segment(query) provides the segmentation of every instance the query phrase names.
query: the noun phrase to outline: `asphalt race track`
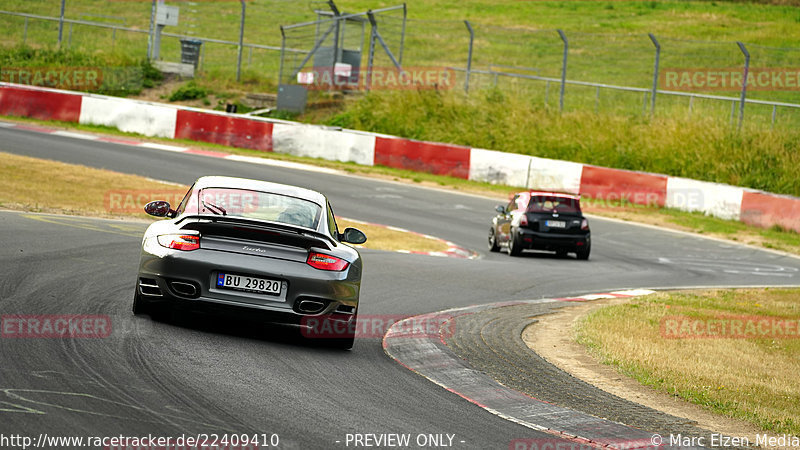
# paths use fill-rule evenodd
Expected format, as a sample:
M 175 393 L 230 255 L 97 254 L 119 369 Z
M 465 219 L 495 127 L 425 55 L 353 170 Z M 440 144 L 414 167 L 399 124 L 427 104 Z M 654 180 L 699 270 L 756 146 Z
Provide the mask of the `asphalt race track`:
M 278 435 L 281 448 L 346 448 L 349 433 L 400 433 L 453 436 L 453 448 L 507 448 L 513 439 L 553 437 L 497 417 L 407 370 L 385 355 L 379 338 L 357 340 L 352 352 L 307 345 L 287 332 L 241 326 L 201 317 L 178 323 L 159 322 L 130 314 L 140 242 L 146 224 L 0 211 L 0 315 L 81 314 L 110 316 L 113 332 L 104 339 L 0 339 L 0 434 L 32 436 L 170 436 L 235 433 Z M 486 252 L 486 234 L 496 201 L 385 181 L 265 166 L 50 135 L 25 130 L 0 128 L 0 151 L 87 165 L 186 184 L 203 175 L 230 175 L 300 185 L 327 193 L 340 216 L 401 227 L 444 238 L 483 254 L 479 260 L 464 260 L 363 250 L 365 270 L 359 315 L 415 315 L 456 307 L 502 301 L 574 295 L 630 288 L 775 285 L 800 285 L 800 259 L 677 233 L 598 219 L 592 221 L 594 247 L 589 262 L 532 254 L 517 258 Z

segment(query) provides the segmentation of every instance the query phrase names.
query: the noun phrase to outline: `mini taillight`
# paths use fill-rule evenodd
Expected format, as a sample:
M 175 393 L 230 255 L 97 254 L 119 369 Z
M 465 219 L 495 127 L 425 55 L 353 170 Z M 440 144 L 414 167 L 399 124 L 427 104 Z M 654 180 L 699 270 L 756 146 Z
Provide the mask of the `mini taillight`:
M 583 219 L 581 223 L 581 229 L 584 230 L 589 230 L 588 220 L 587 219 Z
M 520 217 L 520 220 L 519 225 L 522 226 L 528 226 L 528 221 L 527 214 L 523 213 L 522 214 Z
M 343 271 L 349 266 L 349 262 L 339 258 L 321 253 L 311 252 L 307 259 L 307 264 L 317 269 L 329 271 Z
M 184 251 L 192 251 L 200 248 L 200 235 L 176 234 L 168 234 L 166 235 L 159 235 L 157 239 L 160 245 L 164 247 Z

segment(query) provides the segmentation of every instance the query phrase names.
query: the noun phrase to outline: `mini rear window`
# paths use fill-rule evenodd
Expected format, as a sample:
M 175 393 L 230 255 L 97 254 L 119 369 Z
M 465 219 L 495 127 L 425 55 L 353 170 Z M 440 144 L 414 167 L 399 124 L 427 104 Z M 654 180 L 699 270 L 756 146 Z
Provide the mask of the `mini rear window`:
M 541 213 L 581 213 L 579 200 L 571 198 L 554 196 L 532 196 L 527 209 L 528 212 Z

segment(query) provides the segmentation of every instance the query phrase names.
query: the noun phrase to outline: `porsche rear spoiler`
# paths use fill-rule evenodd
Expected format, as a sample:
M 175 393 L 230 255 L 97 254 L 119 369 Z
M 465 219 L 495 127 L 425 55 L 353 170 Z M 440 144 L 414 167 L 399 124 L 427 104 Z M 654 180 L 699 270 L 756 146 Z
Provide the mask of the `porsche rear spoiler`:
M 186 223 L 180 228 L 188 230 L 195 230 L 203 234 L 215 235 L 248 240 L 270 242 L 309 249 L 313 247 L 319 247 L 330 250 L 338 244 L 331 237 L 317 231 L 280 223 L 237 217 L 201 214 L 184 216 L 178 220 L 176 224 Z

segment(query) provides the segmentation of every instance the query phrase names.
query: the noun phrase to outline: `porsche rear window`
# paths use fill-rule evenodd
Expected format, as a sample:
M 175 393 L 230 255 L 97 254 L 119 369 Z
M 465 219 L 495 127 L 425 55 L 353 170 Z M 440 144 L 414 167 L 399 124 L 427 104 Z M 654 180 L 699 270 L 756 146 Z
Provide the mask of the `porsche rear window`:
M 210 214 L 249 218 L 303 227 L 317 230 L 323 207 L 313 202 L 298 198 L 272 193 L 239 189 L 217 188 L 206 188 L 199 191 L 198 195 L 191 199 L 186 211 L 194 210 L 201 214 Z
M 552 196 L 532 196 L 527 209 L 528 212 L 541 213 L 581 213 L 579 200 L 564 197 Z

